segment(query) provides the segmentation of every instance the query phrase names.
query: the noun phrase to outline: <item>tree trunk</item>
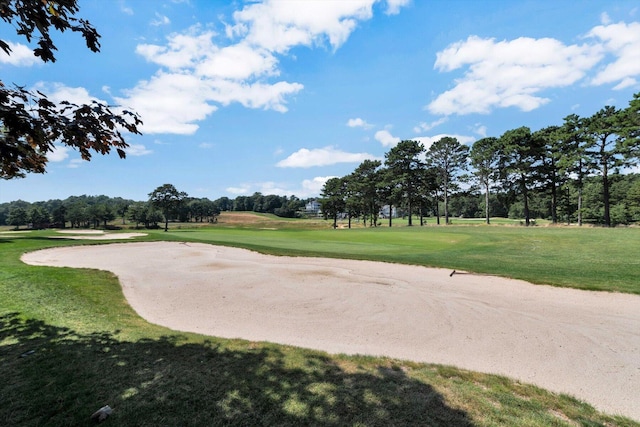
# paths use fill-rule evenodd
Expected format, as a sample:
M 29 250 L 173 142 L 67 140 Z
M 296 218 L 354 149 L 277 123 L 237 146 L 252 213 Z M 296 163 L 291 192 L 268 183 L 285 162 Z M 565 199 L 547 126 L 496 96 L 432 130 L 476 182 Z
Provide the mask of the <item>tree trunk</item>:
M 551 188 L 552 192 L 551 197 L 551 205 L 552 223 L 555 224 L 557 223 L 557 190 L 555 172 L 553 175 L 552 187 Z
M 435 193 L 435 210 L 437 225 L 440 225 L 440 219 L 439 204 L 439 200 L 437 190 Z
M 489 185 L 488 181 L 486 182 L 485 183 L 485 210 L 486 224 L 490 224 L 490 218 L 489 199 Z
M 582 184 L 578 189 L 578 203 L 577 207 L 578 211 L 578 219 L 577 217 L 578 222 L 578 226 L 582 226 Z
M 609 190 L 608 171 L 608 167 L 605 161 L 603 168 L 603 173 L 602 177 L 603 189 L 604 214 L 604 222 L 606 227 L 611 227 L 610 210 L 610 197 Z
M 525 225 L 528 227 L 530 224 L 530 216 L 528 198 L 528 192 L 526 184 L 524 181 L 525 177 L 521 177 L 521 181 L 522 191 L 524 199 L 524 207 Z
M 445 175 L 444 186 L 444 207 L 445 225 L 449 225 L 449 221 L 448 202 L 448 181 L 446 176 Z

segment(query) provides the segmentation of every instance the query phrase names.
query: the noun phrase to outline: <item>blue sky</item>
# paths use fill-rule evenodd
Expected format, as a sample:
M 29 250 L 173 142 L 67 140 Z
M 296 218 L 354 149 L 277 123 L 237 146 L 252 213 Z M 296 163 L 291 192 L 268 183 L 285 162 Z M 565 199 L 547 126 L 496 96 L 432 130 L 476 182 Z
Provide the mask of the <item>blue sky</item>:
M 626 108 L 634 93 L 640 92 L 640 7 L 636 1 L 377 0 L 300 0 L 248 1 L 178 0 L 81 0 L 81 16 L 90 21 L 102 36 L 100 54 L 91 53 L 76 34 L 65 34 L 55 37 L 59 50 L 56 63 L 46 65 L 34 60 L 26 42 L 4 29 L 2 39 L 13 42 L 14 54 L 8 57 L 0 52 L 0 77 L 5 84 L 14 83 L 46 92 L 51 99 L 83 102 L 94 99 L 135 109 L 143 118 L 142 136 L 127 135 L 131 147 L 125 161 L 114 155 L 93 157 L 91 163 L 80 160 L 78 153 L 60 146 L 49 158 L 48 173 L 0 182 L 0 203 L 20 199 L 30 202 L 86 194 L 146 200 L 149 192 L 167 182 L 192 196 L 214 198 L 261 193 L 317 197 L 326 179 L 351 173 L 364 159 L 379 159 L 401 139 L 416 139 L 427 145 L 447 134 L 468 145 L 485 136 L 499 136 L 507 130 L 526 125 L 533 130 L 560 123 L 570 113 L 588 117 L 607 104 Z

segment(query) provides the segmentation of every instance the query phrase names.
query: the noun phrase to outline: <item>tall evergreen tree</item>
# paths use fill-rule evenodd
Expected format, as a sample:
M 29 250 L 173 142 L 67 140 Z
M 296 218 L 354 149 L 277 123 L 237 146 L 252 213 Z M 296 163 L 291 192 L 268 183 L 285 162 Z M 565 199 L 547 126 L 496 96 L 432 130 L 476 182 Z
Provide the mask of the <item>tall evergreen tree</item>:
M 624 112 L 611 106 L 606 106 L 586 120 L 586 130 L 591 140 L 586 152 L 600 174 L 602 182 L 602 199 L 604 207 L 604 226 L 611 226 L 610 185 L 610 173 L 615 170 L 632 164 L 629 147 L 625 146 L 623 134 L 624 126 Z
M 320 199 L 321 207 L 325 219 L 329 218 L 333 218 L 333 228 L 337 228 L 337 220 L 339 215 L 344 212 L 346 205 L 345 199 L 346 189 L 346 183 L 345 179 L 339 177 L 335 177 L 327 180 L 322 190 Z
M 530 193 L 540 180 L 539 172 L 541 155 L 542 148 L 538 139 L 532 137 L 532 133 L 528 127 L 521 127 L 516 129 L 506 131 L 500 138 L 500 146 L 501 150 L 500 167 L 503 183 L 506 188 L 510 188 L 521 195 L 523 202 L 524 216 L 526 226 L 530 226 Z
M 485 137 L 475 142 L 472 147 L 470 153 L 471 164 L 474 170 L 473 174 L 477 179 L 484 189 L 485 199 L 485 222 L 490 225 L 490 190 L 491 186 L 498 178 L 499 150 L 498 139 L 494 137 Z
M 424 146 L 417 141 L 409 140 L 403 140 L 385 154 L 385 164 L 389 174 L 388 176 L 399 192 L 402 202 L 406 206 L 409 217 L 407 225 L 412 226 L 413 207 L 418 195 L 417 192 L 420 170 L 424 168 L 424 163 L 421 158 L 424 151 Z
M 444 206 L 445 224 L 449 224 L 449 195 L 451 188 L 455 185 L 459 172 L 467 169 L 467 161 L 469 150 L 467 146 L 460 143 L 456 138 L 450 137 L 443 137 L 431 145 L 426 154 L 427 166 L 433 168 L 439 176 L 442 192 L 444 199 Z

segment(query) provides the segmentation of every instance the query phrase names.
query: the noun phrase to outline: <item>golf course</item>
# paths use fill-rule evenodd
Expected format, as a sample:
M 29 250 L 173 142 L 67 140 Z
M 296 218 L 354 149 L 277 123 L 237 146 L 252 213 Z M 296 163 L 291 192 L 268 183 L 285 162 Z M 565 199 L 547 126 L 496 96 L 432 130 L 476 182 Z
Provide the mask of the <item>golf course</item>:
M 168 233 L 160 230 L 0 230 L 0 361 L 1 425 L 88 425 L 94 411 L 108 404 L 114 410 L 105 422 L 115 425 L 438 425 L 446 426 L 545 425 L 638 426 L 640 402 L 635 392 L 640 381 L 640 228 L 519 227 L 495 220 L 493 225 L 407 226 L 398 220 L 393 227 L 333 229 L 323 220 L 286 220 L 270 215 L 223 213 L 216 225 L 171 224 Z M 533 330 L 542 324 L 540 336 Z

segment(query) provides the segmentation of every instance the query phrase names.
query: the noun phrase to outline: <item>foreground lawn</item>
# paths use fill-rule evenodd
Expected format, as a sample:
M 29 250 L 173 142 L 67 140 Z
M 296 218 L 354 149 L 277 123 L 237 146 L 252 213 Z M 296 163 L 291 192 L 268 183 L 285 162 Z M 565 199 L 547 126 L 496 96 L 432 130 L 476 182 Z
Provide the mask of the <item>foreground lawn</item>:
M 538 426 L 605 425 L 640 426 L 629 419 L 604 415 L 578 400 L 496 376 L 476 373 L 445 366 L 421 364 L 383 358 L 337 356 L 291 347 L 178 333 L 148 323 L 135 314 L 124 300 L 117 278 L 103 271 L 26 266 L 18 260 L 22 253 L 44 247 L 82 243 L 75 241 L 53 241 L 44 237 L 52 232 L 34 232 L 22 237 L 0 239 L 0 411 L 0 425 L 37 426 L 89 425 L 89 415 L 107 403 L 115 409 L 107 423 L 120 426 L 199 425 L 421 425 L 466 426 L 519 425 Z M 200 241 L 248 247 L 272 253 L 327 256 L 332 251 L 343 257 L 382 259 L 398 262 L 413 262 L 423 256 L 432 256 L 430 263 L 447 260 L 440 252 L 466 252 L 460 242 L 467 242 L 475 236 L 456 229 L 397 230 L 363 230 L 362 235 L 345 230 L 270 230 L 221 227 L 213 230 L 175 230 L 168 233 L 152 233 L 146 240 L 169 239 Z M 485 244 L 509 237 L 500 232 Z M 431 241 L 422 232 L 438 236 Z M 450 256 L 450 261 L 459 262 L 460 256 Z

